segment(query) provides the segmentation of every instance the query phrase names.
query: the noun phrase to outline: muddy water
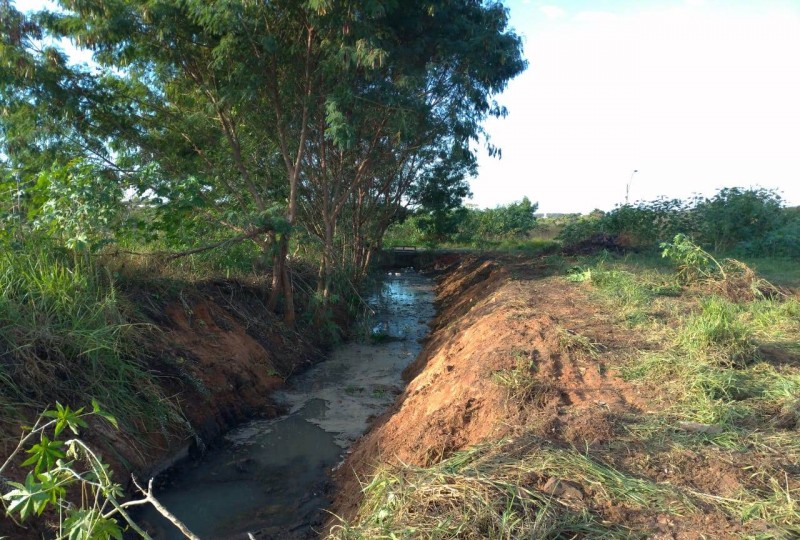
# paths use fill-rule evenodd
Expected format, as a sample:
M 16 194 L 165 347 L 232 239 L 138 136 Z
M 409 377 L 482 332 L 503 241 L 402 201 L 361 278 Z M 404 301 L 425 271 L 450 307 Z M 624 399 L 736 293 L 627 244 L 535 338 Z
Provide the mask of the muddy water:
M 252 421 L 228 433 L 221 447 L 209 452 L 198 462 L 182 467 L 165 489 L 157 494 L 161 502 L 203 539 L 240 539 L 251 533 L 256 539 L 314 537 L 313 526 L 325 518 L 322 511 L 328 503 L 327 473 L 341 461 L 348 447 L 365 431 L 369 419 L 383 411 L 401 390 L 401 372 L 417 355 L 421 347 L 419 341 L 427 332 L 427 324 L 434 314 L 432 280 L 412 272 L 387 275 L 382 287 L 366 299 L 375 313 L 372 319 L 374 338 L 370 343 L 348 343 L 337 348 L 329 359 L 291 380 L 288 388 L 272 397 L 287 406 L 288 414 L 274 419 Z M 143 518 L 159 540 L 184 538 L 151 510 Z

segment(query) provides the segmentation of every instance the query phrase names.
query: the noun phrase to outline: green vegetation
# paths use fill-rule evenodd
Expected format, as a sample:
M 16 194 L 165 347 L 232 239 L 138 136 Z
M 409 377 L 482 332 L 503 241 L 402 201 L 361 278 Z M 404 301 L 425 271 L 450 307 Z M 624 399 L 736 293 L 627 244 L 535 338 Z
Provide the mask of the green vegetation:
M 762 189 L 723 188 L 711 198 L 699 197 L 685 201 L 661 199 L 620 206 L 607 213 L 597 212 L 577 219 L 565 225 L 559 236 L 565 246 L 572 247 L 588 242 L 599 242 L 604 239 L 616 246 L 641 249 L 654 249 L 662 242 L 669 242 L 678 234 L 683 234 L 697 244 L 718 253 L 723 252 L 747 256 L 800 257 L 800 236 L 794 234 L 800 226 L 800 217 L 795 209 L 784 208 L 782 198 L 774 191 Z
M 338 537 L 628 538 L 634 530 L 604 522 L 586 505 L 568 505 L 543 488 L 551 480 L 574 480 L 592 488 L 577 495 L 636 508 L 654 507 L 668 515 L 691 515 L 707 504 L 742 522 L 766 521 L 764 537 L 789 538 L 800 526 L 798 491 L 784 464 L 800 460 L 800 342 L 800 301 L 780 287 L 800 285 L 800 210 L 786 208 L 776 191 L 726 187 L 710 198 L 642 202 L 580 217 L 536 221 L 537 204 L 528 199 L 491 209 L 464 208 L 468 178 L 476 173 L 475 142 L 486 142 L 481 122 L 507 113 L 494 99 L 525 67 L 521 38 L 509 28 L 506 7 L 494 2 L 331 0 L 209 3 L 201 0 L 58 2 L 59 10 L 23 14 L 7 0 L 0 2 L 0 437 L 4 443 L 34 411 L 46 410 L 0 468 L 7 471 L 24 448 L 31 471 L 21 483 L 5 481 L 7 511 L 23 520 L 48 510 L 58 513 L 58 535 L 89 540 L 121 537 L 119 518 L 146 537 L 127 516 L 118 485 L 94 451 L 79 439 L 57 440 L 104 417 L 142 444 L 147 432 L 186 430 L 182 412 L 164 390 L 163 373 L 149 360 L 155 333 L 120 290 L 119 283 L 167 277 L 177 280 L 242 277 L 270 283 L 267 309 L 282 315 L 287 326 L 315 325 L 317 336 L 337 337 L 333 313 L 356 303 L 373 255 L 385 245 L 444 245 L 541 253 L 561 244 L 575 253 L 632 249 L 652 254 L 621 259 L 607 252 L 577 259 L 542 258 L 543 264 L 569 267 L 565 287 L 583 287 L 613 315 L 608 319 L 645 335 L 648 346 L 624 359 L 620 375 L 637 388 L 660 388 L 658 408 L 627 424 L 627 444 L 653 445 L 652 456 L 689 449 L 694 452 L 735 451 L 752 471 L 745 487 L 726 498 L 651 480 L 632 464 L 627 469 L 588 449 L 545 444 L 529 430 L 515 440 L 479 446 L 427 468 L 384 468 L 365 488 L 366 500 L 358 519 L 337 529 Z M 494 373 L 493 381 L 524 408 L 540 406 L 559 393 L 523 355 L 514 368 Z M 593 339 L 562 329 L 557 346 L 573 358 L 597 362 L 604 350 Z M 56 44 L 62 38 L 92 53 L 95 66 L 75 65 Z M 91 413 L 60 405 L 93 400 Z M 365 394 L 365 388 L 349 387 L 346 393 Z M 660 247 L 664 261 L 650 256 Z M 66 502 L 72 493 L 84 503 Z
M 483 140 L 482 120 L 506 114 L 494 97 L 525 68 L 519 36 L 509 29 L 507 10 L 501 3 L 335 2 L 326 1 L 212 4 L 203 1 L 119 2 L 113 6 L 59 2 L 59 10 L 23 14 L 6 0 L 0 2 L 0 194 L 0 217 L 11 240 L 21 241 L 33 230 L 45 230 L 79 252 L 91 252 L 112 241 L 138 253 L 183 244 L 185 254 L 247 243 L 258 249 L 271 277 L 270 309 L 281 311 L 289 325 L 295 324 L 295 281 L 289 272 L 299 257 L 318 268 L 313 289 L 315 321 L 322 325 L 333 304 L 361 282 L 387 228 L 409 208 L 439 215 L 459 207 L 468 190 L 466 179 L 475 173 L 475 143 Z M 55 44 L 61 37 L 91 52 L 95 66 L 75 65 Z
M 141 429 L 165 428 L 169 424 L 174 429 L 181 423 L 179 414 L 163 394 L 153 374 L 143 364 L 143 342 L 147 342 L 148 326 L 137 323 L 125 301 L 117 292 L 111 277 L 94 264 L 74 260 L 70 254 L 42 243 L 0 253 L 0 321 L 0 353 L 2 353 L 0 403 L 6 412 L 3 417 L 6 422 L 17 422 L 19 407 L 33 407 L 40 410 L 55 399 L 68 403 L 80 402 L 89 397 L 97 400 L 114 413 L 124 424 Z
M 725 262 L 711 264 L 716 271 L 689 285 L 681 285 L 679 294 L 652 298 L 653 283 L 671 278 L 678 284 L 686 284 L 685 266 L 675 274 L 662 271 L 640 272 L 628 258 L 586 269 L 599 300 L 620 311 L 620 319 L 637 321 L 640 330 L 656 343 L 649 351 L 631 354 L 621 372 L 625 379 L 644 388 L 658 387 L 662 410 L 631 426 L 632 440 L 657 435 L 658 446 L 701 449 L 708 444 L 737 451 L 758 477 L 757 488 L 743 492 L 729 500 L 713 500 L 731 514 L 745 520 L 759 518 L 796 530 L 800 525 L 800 498 L 775 465 L 764 466 L 760 461 L 792 461 L 800 457 L 800 445 L 796 436 L 800 421 L 797 397 L 800 393 L 800 371 L 797 360 L 800 349 L 800 302 L 794 297 L 741 294 L 741 290 L 758 291 L 757 287 L 725 286 L 745 275 L 763 287 L 765 280 L 752 274 L 722 273 Z M 629 294 L 621 294 L 618 280 L 610 288 L 608 280 L 593 278 L 598 273 L 625 275 L 625 287 L 637 290 L 640 296 L 651 295 L 648 302 L 629 302 Z M 709 269 L 706 258 L 700 258 L 698 266 Z M 688 432 L 674 428 L 686 422 Z
M 506 388 L 509 394 L 509 398 L 514 402 L 527 403 L 543 403 L 554 395 L 555 388 L 546 381 L 536 376 L 536 366 L 534 362 L 521 355 L 517 357 L 516 366 L 512 369 L 500 371 L 493 374 L 493 380 L 499 385 Z
M 535 213 L 538 205 L 525 197 L 521 201 L 499 206 L 492 209 L 459 208 L 441 212 L 430 212 L 423 209 L 389 228 L 386 233 L 385 244 L 389 246 L 423 246 L 450 245 L 483 248 L 513 249 L 532 245 L 529 240 L 529 235 L 536 225 Z M 539 241 L 539 245 L 544 246 L 550 244 Z
M 22 482 L 7 482 L 12 489 L 1 498 L 8 515 L 18 517 L 23 522 L 34 516 L 40 516 L 47 511 L 58 514 L 57 535 L 58 539 L 103 540 L 111 539 L 122 540 L 124 530 L 118 519 L 144 539 L 150 536 L 130 518 L 128 508 L 144 504 L 152 504 L 178 527 L 189 539 L 196 539 L 178 520 L 164 509 L 152 495 L 152 485 L 145 489 L 138 486 L 144 499 L 123 501 L 123 487 L 114 480 L 112 470 L 89 445 L 77 437 L 93 417 L 101 418 L 118 429 L 117 420 L 93 400 L 90 412 L 84 412 L 86 408 L 72 409 L 57 402 L 56 408 L 44 411 L 33 426 L 26 430 L 16 447 L 0 466 L 1 475 L 21 451 L 30 454 L 21 467 L 33 466 Z M 80 489 L 83 496 L 80 505 L 72 504 L 67 497 L 68 490 Z M 58 436 L 70 432 L 74 437 L 65 441 L 58 440 Z

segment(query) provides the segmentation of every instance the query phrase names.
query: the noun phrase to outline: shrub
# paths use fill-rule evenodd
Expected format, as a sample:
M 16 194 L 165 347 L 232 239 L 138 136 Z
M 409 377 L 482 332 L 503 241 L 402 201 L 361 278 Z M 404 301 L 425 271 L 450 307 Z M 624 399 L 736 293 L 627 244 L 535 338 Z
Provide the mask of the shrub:
M 697 216 L 697 232 L 702 243 L 711 246 L 717 251 L 724 251 L 732 249 L 738 244 L 748 242 L 760 242 L 772 232 L 778 230 L 785 223 L 785 215 L 781 212 L 783 201 L 774 190 L 759 189 L 724 188 L 713 197 L 699 202 L 694 211 Z

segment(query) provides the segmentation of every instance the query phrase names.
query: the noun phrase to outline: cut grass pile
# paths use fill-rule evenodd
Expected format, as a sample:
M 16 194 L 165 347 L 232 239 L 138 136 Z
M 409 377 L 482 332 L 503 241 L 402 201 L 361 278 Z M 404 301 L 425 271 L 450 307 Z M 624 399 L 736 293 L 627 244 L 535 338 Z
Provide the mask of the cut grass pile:
M 569 497 L 558 497 L 560 485 L 572 486 L 572 482 L 560 479 L 585 480 L 601 488 L 591 496 L 599 503 L 611 497 L 621 498 L 634 506 L 658 504 L 686 511 L 691 508 L 691 503 L 672 489 L 627 476 L 574 450 L 551 448 L 541 439 L 526 438 L 481 445 L 457 454 L 431 467 L 396 466 L 381 468 L 364 488 L 364 499 L 357 519 L 334 527 L 329 538 L 354 540 L 372 538 L 478 538 L 501 539 L 532 538 L 550 539 L 563 538 L 631 538 L 632 530 L 603 522 L 585 502 L 586 495 L 573 487 Z

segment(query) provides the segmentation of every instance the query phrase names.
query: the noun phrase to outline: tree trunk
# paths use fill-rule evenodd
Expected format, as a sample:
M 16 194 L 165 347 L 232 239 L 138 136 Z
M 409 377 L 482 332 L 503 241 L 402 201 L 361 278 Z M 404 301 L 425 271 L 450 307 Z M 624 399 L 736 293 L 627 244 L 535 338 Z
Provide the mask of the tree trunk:
M 317 288 L 319 296 L 318 303 L 315 315 L 315 321 L 319 327 L 322 323 L 330 303 L 331 291 L 333 283 L 334 257 L 334 244 L 335 228 L 329 216 L 324 215 L 323 217 L 325 224 L 324 241 L 322 259 L 318 280 Z
M 288 257 L 288 238 L 286 234 L 282 234 L 278 244 L 278 248 L 273 258 L 273 264 L 272 287 L 270 297 L 268 303 L 268 308 L 273 312 L 277 310 L 279 301 L 282 295 L 284 300 L 284 320 L 288 327 L 294 326 L 296 318 L 292 284 L 289 270 L 287 262 Z

